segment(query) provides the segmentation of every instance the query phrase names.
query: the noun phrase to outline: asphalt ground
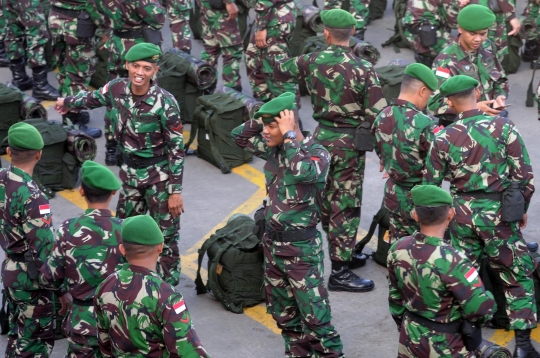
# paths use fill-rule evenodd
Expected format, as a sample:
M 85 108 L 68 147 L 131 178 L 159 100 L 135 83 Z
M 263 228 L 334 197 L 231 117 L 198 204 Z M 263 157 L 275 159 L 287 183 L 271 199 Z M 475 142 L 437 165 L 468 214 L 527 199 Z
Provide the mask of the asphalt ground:
M 181 219 L 180 250 L 182 257 L 182 277 L 177 289 L 184 295 L 198 334 L 203 344 L 211 356 L 226 358 L 248 357 L 267 358 L 284 356 L 283 340 L 271 317 L 265 313 L 264 304 L 247 309 L 243 314 L 236 314 L 226 311 L 221 304 L 209 295 L 196 296 L 194 283 L 197 261 L 197 248 L 217 229 L 223 226 L 230 215 L 238 212 L 250 214 L 260 205 L 265 195 L 262 169 L 264 162 L 256 158 L 250 163 L 234 169 L 232 174 L 223 175 L 218 168 L 194 156 L 187 156 L 184 168 L 184 201 L 186 210 Z M 366 266 L 354 271 L 359 275 L 374 280 L 376 287 L 372 292 L 363 293 L 331 292 L 332 322 L 340 334 L 348 357 L 384 358 L 396 356 L 398 340 L 396 327 L 388 311 L 386 269 L 369 260 Z M 517 74 L 509 75 L 511 90 L 507 103 L 511 104 L 510 117 L 517 125 L 528 149 L 534 169 L 540 168 L 540 133 L 536 107 L 530 108 L 525 107 L 526 90 L 532 74 L 528 63 L 523 63 Z M 362 238 L 381 204 L 384 183 L 375 153 L 367 153 L 361 223 L 358 236 Z M 384 17 L 371 23 L 367 28 L 366 39 L 378 48 L 381 53 L 381 58 L 377 66 L 384 66 L 396 58 L 414 62 L 412 50 L 402 49 L 397 54 L 392 47 L 381 48 L 381 44 L 392 35 L 394 17 L 390 1 Z M 62 221 L 81 214 L 86 206 L 75 190 L 64 190 L 51 200 L 54 227 L 58 227 Z M 529 223 L 523 234 L 527 241 L 539 241 L 540 227 L 540 201 L 534 196 L 529 211 Z M 513 349 L 513 333 L 500 330 L 483 329 L 484 337 Z M 316 126 L 309 98 L 303 97 L 300 113 L 305 129 L 313 131 Z M 103 128 L 104 109 L 91 110 L 90 126 Z M 66 351 L 66 340 L 58 340 L 55 345 L 52 357 L 63 357 Z M 61 116 L 52 110 L 53 102 L 43 102 L 48 110 L 50 120 L 61 120 Z M 99 138 L 97 161 L 104 164 L 104 138 Z M 245 93 L 251 94 L 243 62 L 241 66 L 242 82 Z M 10 70 L 0 67 L 0 81 L 5 82 L 11 80 Z M 167 25 L 164 29 L 164 49 L 171 46 L 170 31 Z M 194 39 L 192 54 L 199 56 L 202 49 L 202 42 Z M 540 330 L 534 330 L 532 336 L 540 351 Z M 0 336 L 0 352 L 4 351 L 7 340 L 6 336 Z M 330 273 L 330 261 L 325 257 L 325 277 Z M 51 84 L 56 85 L 55 75 L 51 72 L 48 77 Z M 375 236 L 366 251 L 371 252 L 375 247 Z M 111 209 L 115 210 L 117 198 L 113 199 Z M 525 5 L 521 3 L 517 6 L 522 11 Z M 186 132 L 190 130 L 190 125 L 185 125 Z M 5 167 L 7 163 L 3 156 L 2 162 Z

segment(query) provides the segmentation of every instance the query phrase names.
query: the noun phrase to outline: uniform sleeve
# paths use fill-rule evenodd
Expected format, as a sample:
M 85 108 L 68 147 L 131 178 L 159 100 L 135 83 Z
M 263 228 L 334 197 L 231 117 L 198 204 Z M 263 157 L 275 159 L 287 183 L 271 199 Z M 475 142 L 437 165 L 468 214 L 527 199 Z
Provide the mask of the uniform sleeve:
M 163 336 L 165 348 L 169 353 L 171 357 L 193 358 L 202 357 L 210 357 L 202 345 L 193 326 L 191 317 L 184 300 L 181 294 L 174 292 L 166 302 L 162 311 Z
M 526 203 L 526 212 L 530 203 L 530 202 L 535 189 L 534 186 L 534 178 L 529 156 L 523 140 L 516 127 L 511 122 L 507 145 L 507 162 L 509 169 L 509 176 L 512 181 L 516 181 L 520 183 L 520 187 L 523 190 Z
M 389 251 L 387 261 L 388 274 L 389 292 L 389 309 L 391 314 L 399 329 L 406 309 L 405 309 L 399 289 L 396 273 L 396 262 L 394 257 L 395 243 Z
M 94 307 L 96 318 L 98 334 L 98 340 L 99 350 L 97 353 L 97 357 L 113 357 L 111 346 L 111 343 L 109 335 L 110 323 L 106 314 L 102 309 L 102 305 L 103 303 L 100 297 L 100 291 L 102 284 L 96 289 L 96 294 L 93 299 Z
M 164 105 L 164 114 L 162 117 L 164 132 L 164 136 L 165 140 L 168 145 L 169 177 L 169 194 L 182 193 L 183 170 L 185 154 L 184 151 L 183 132 L 183 128 L 180 116 L 180 111 L 176 100 L 166 98 Z
M 22 227 L 29 245 L 29 249 L 32 253 L 38 269 L 42 267 L 47 260 L 51 253 L 54 242 L 54 236 L 52 224 L 52 215 L 50 211 L 50 207 L 48 201 L 41 195 L 37 197 L 30 197 L 27 201 L 25 207 L 25 212 L 22 217 L 27 218 L 23 223 Z
M 434 133 L 436 126 L 437 128 L 437 123 L 434 121 L 430 121 L 422 131 L 420 135 L 419 142 L 420 157 L 425 159 L 428 153 L 432 142 L 433 142 L 434 138 Z
M 515 18 L 516 18 L 516 9 L 515 0 L 498 0 L 498 2 L 502 12 L 504 13 L 505 19 L 507 21 L 509 21 Z
M 144 22 L 154 29 L 161 29 L 165 21 L 166 10 L 156 1 L 152 0 L 139 0 L 139 5 L 137 10 L 139 15 Z
M 425 163 L 425 167 L 423 183 L 424 185 L 429 184 L 440 186 L 444 178 L 446 172 L 447 166 L 445 154 L 439 150 L 439 144 L 436 136 L 430 147 Z
M 261 119 L 256 120 L 252 119 L 235 128 L 231 133 L 237 145 L 247 151 L 265 160 L 269 157 L 270 149 L 266 144 L 262 137 L 263 125 Z
M 106 106 L 112 106 L 111 99 L 109 93 L 110 87 L 115 83 L 115 79 L 114 81 L 109 82 L 99 89 L 91 92 L 83 91 L 79 92 L 76 96 L 69 96 L 65 98 L 64 103 L 65 107 L 72 109 L 91 109 L 98 108 Z
M 305 56 L 301 56 L 297 57 L 291 58 L 281 60 L 277 62 L 274 68 L 274 76 L 275 80 L 283 82 L 292 82 L 299 83 L 305 79 L 304 74 L 302 70 L 301 70 L 305 64 Z
M 317 146 L 309 149 L 305 147 L 306 146 L 295 139 L 284 144 L 285 156 L 286 159 L 285 164 L 289 169 L 296 182 L 294 183 L 311 183 L 320 182 L 321 180 L 325 181 L 328 172 L 330 156 L 327 150 L 322 147 Z
M 497 70 L 500 74 L 499 79 L 493 84 L 492 97 L 491 99 L 494 99 L 499 96 L 504 96 L 508 98 L 509 94 L 509 88 L 510 90 L 509 82 L 501 62 L 497 55 L 496 57 L 497 50 L 495 44 L 492 43 L 491 48 Z
M 64 222 L 59 228 L 57 232 L 57 238 L 54 243 L 51 255 L 41 268 L 41 274 L 40 278 L 44 287 L 50 289 L 58 289 L 63 286 L 65 275 L 65 265 L 66 265 L 64 244 L 65 240 L 64 236 L 66 228 Z
M 365 84 L 363 90 L 363 95 L 364 101 L 363 106 L 365 110 L 365 119 L 369 121 L 371 125 L 373 124 L 377 116 L 382 109 L 387 106 L 387 102 L 383 94 L 382 88 L 373 67 L 370 67 L 367 74 Z

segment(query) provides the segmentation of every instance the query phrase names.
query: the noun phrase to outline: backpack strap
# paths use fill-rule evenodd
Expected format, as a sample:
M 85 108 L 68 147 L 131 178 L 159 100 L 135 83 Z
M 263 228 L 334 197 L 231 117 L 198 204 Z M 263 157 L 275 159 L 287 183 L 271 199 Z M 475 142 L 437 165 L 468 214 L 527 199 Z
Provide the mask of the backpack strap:
M 206 240 L 198 251 L 198 264 L 197 273 L 195 281 L 197 295 L 207 293 L 206 287 L 202 280 L 201 274 L 200 273 L 202 262 L 204 255 L 211 246 L 219 239 L 225 236 L 218 231 L 214 234 L 207 240 Z
M 386 208 L 382 207 L 381 208 L 373 218 L 372 222 L 368 231 L 368 232 L 365 237 L 360 240 L 355 246 L 354 251 L 358 253 L 361 253 L 364 248 L 370 241 L 379 223 L 384 217 L 388 211 Z
M 529 83 L 526 96 L 526 107 L 533 107 L 534 105 L 534 99 L 533 84 L 535 76 L 536 68 L 537 70 L 537 66 L 535 63 L 535 65 L 530 83 Z

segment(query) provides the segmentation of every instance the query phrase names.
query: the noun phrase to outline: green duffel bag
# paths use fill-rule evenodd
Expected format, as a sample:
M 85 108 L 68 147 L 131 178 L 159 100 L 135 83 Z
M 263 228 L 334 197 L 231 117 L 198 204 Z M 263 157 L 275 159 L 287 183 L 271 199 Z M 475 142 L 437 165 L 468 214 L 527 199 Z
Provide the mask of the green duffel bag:
M 0 118 L 0 154 L 5 154 L 7 146 L 7 134 L 10 127 L 14 124 L 20 121 L 20 109 L 23 99 L 23 95 L 19 90 L 10 88 L 6 85 L 0 82 L 0 112 L 2 115 Z
M 368 24 L 377 19 L 381 19 L 383 16 L 387 6 L 387 0 L 371 0 L 369 4 L 369 13 L 367 21 Z
M 394 98 L 398 98 L 400 91 L 402 81 L 404 72 L 407 65 L 392 65 L 387 66 L 375 68 L 378 77 L 383 91 L 383 94 L 388 103 Z
M 520 50 L 523 45 L 521 38 L 518 32 L 517 36 L 508 36 L 507 40 L 508 42 L 508 54 L 504 56 L 504 57 L 501 63 L 504 70 L 507 74 L 512 74 L 517 72 L 521 64 Z M 511 31 L 512 28 L 508 21 L 507 24 L 507 31 Z

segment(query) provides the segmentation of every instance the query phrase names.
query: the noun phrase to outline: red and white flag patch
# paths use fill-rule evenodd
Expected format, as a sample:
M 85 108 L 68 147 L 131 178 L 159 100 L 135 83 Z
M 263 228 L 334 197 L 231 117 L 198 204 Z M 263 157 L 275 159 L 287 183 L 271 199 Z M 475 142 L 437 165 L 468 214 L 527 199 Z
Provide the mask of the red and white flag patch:
M 109 91 L 108 90 L 109 83 L 108 83 L 106 84 L 102 87 L 102 88 L 100 92 L 104 95 L 105 94 Z
M 434 134 L 436 134 L 443 129 L 444 129 L 444 126 L 440 125 L 440 126 L 435 127 L 433 131 Z
M 439 67 L 438 67 L 435 74 L 440 77 L 447 78 L 451 77 L 450 76 L 450 70 L 445 68 Z
M 186 308 L 184 300 L 182 298 L 182 300 L 178 302 L 173 305 L 173 308 L 175 311 L 177 315 L 187 309 Z
M 48 204 L 44 205 L 40 205 L 39 207 L 40 215 L 50 214 L 50 205 Z
M 478 273 L 475 268 L 471 268 L 465 275 L 465 277 L 469 283 L 473 281 L 478 277 Z

